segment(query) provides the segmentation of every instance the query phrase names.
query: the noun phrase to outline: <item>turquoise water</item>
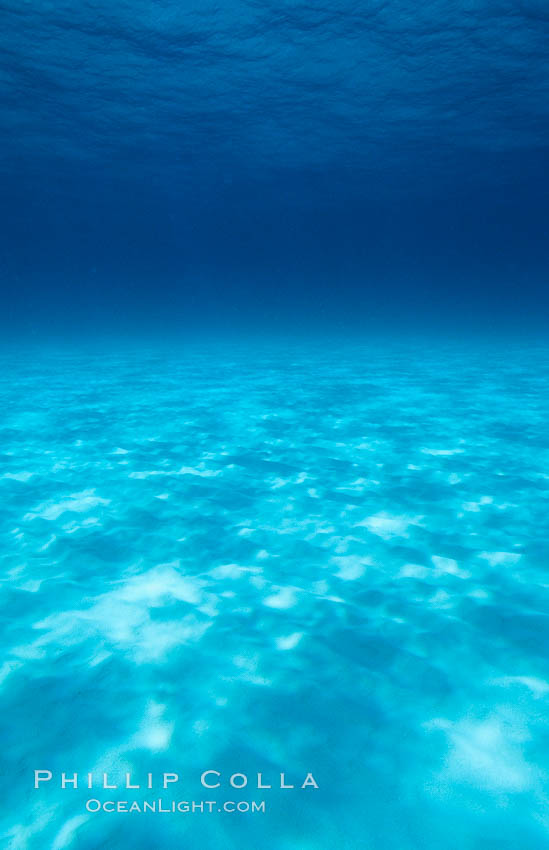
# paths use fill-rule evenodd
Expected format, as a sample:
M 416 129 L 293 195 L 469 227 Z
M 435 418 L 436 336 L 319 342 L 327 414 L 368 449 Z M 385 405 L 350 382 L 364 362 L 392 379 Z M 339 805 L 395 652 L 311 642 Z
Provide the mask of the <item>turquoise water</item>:
M 2 846 L 9 848 L 230 848 L 418 850 L 549 847 L 548 769 L 549 645 L 549 531 L 548 348 L 528 346 L 396 342 L 372 345 L 194 345 L 182 351 L 3 353 L 1 366 L 2 632 L 1 699 L 3 767 Z M 90 800 L 217 801 L 212 813 L 94 813 L 85 808 Z M 128 770 L 135 784 L 154 774 L 153 790 L 87 790 L 86 772 L 118 784 Z M 265 801 L 265 812 L 217 812 L 225 801 Z M 206 769 L 219 770 L 224 784 L 214 792 L 200 787 L 200 775 Z M 60 772 L 79 773 L 81 787 L 60 789 Z M 226 783 L 233 772 L 248 775 L 249 785 L 238 792 Z M 161 790 L 159 777 L 166 771 L 179 773 L 179 782 Z M 32 788 L 35 769 L 52 771 L 52 780 Z M 276 789 L 281 772 L 296 789 Z M 310 771 L 319 787 L 299 787 Z M 257 790 L 257 771 L 273 789 Z

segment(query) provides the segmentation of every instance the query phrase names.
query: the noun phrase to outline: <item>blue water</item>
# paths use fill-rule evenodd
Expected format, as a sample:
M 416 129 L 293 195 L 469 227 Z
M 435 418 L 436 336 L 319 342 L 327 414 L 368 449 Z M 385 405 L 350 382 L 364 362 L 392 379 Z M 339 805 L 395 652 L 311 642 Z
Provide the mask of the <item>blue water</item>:
M 330 4 L 297 0 L 0 0 L 0 645 L 0 849 L 29 850 L 549 850 L 549 522 L 549 286 L 549 7 L 546 0 L 333 0 Z M 177 811 L 177 803 L 213 801 L 212 811 Z M 220 787 L 206 789 L 199 778 L 206 771 L 219 771 Z M 163 773 L 180 776 L 163 788 Z
M 128 333 L 216 332 L 319 328 L 337 333 L 437 327 L 472 327 L 481 330 L 548 328 L 549 102 L 549 14 L 546 0 L 392 0 L 335 0 L 330 4 L 261 0 L 180 0 L 2 0 L 0 35 L 0 176 L 2 183 L 0 258 L 3 294 L 0 330 L 18 339 Z
M 3 353 L 1 367 L 3 592 L 1 694 L 3 777 L 2 847 L 11 848 L 275 848 L 420 850 L 549 847 L 548 777 L 549 637 L 547 554 L 549 351 L 542 343 L 526 349 L 504 343 L 462 342 L 434 345 L 396 340 L 391 343 L 241 343 L 116 351 L 66 349 Z M 217 801 L 214 813 L 87 813 L 86 801 L 159 799 Z M 134 783 L 175 770 L 181 781 L 164 791 L 60 789 L 60 771 L 119 782 L 129 770 Z M 201 790 L 200 775 L 206 769 L 249 775 L 248 789 Z M 225 801 L 266 801 L 265 813 L 217 813 L 217 806 Z M 257 791 L 257 771 L 266 783 L 301 783 L 310 771 L 320 788 Z M 33 770 L 52 770 L 53 780 L 33 790 Z

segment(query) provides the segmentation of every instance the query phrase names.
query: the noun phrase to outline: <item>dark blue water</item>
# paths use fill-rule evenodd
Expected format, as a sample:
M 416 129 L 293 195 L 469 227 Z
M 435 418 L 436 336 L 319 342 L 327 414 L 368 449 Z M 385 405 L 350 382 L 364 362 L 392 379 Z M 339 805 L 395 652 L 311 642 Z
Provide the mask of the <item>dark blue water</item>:
M 544 850 L 549 847 L 548 404 L 549 12 L 542 2 L 299 3 L 0 2 L 0 267 L 0 588 L 1 846 L 14 850 L 161 850 L 246 850 L 262 846 L 282 850 Z M 203 771 L 219 771 L 219 788 L 200 784 Z
M 1 2 L 0 61 L 3 96 L 1 162 L 3 204 L 1 258 L 6 290 L 4 320 L 18 333 L 46 334 L 97 333 L 98 328 L 133 331 L 191 328 L 307 327 L 367 329 L 377 326 L 477 325 L 482 329 L 544 323 L 547 304 L 549 73 L 546 59 L 549 13 L 541 0 L 482 2 L 340 2 L 326 6 L 301 3 L 5 2 Z

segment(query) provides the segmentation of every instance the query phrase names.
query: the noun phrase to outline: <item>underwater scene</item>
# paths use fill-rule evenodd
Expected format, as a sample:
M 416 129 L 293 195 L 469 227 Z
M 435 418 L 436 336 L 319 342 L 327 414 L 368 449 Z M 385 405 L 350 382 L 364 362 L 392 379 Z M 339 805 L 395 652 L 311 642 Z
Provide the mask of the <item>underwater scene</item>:
M 0 848 L 21 850 L 549 850 L 549 63 L 549 6 L 540 0 L 282 2 L 158 0 L 0 0 L 0 644 Z
M 420 848 L 545 847 L 547 830 L 549 586 L 547 582 L 548 350 L 509 352 L 509 363 L 501 365 L 501 350 L 425 349 L 420 345 L 396 344 L 382 349 L 346 344 L 328 354 L 320 348 L 265 346 L 254 354 L 240 345 L 173 353 L 49 354 L 40 361 L 13 354 L 3 359 L 2 495 L 4 536 L 2 714 L 9 724 L 3 741 L 5 847 L 255 847 L 266 841 L 277 847 Z M 112 800 L 215 801 L 215 811 L 188 813 L 86 811 L 89 800 Z M 220 813 L 217 808 L 225 801 L 265 802 L 265 812 Z M 103 790 L 103 781 L 124 786 L 126 774 L 144 789 L 151 772 L 155 790 Z M 217 771 L 205 780 L 222 787 L 207 791 L 199 782 L 205 770 Z M 228 783 L 236 772 L 248 780 L 238 791 Z M 81 779 L 61 790 L 61 773 Z M 162 789 L 164 771 L 180 777 Z M 100 790 L 86 788 L 88 771 Z M 33 770 L 44 771 L 33 789 Z

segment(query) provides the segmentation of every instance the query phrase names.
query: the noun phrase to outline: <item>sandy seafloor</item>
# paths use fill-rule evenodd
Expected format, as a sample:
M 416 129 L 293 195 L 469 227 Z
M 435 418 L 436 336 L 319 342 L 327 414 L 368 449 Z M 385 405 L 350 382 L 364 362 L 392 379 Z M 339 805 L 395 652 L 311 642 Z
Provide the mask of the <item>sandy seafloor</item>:
M 542 345 L 419 342 L 413 343 L 190 346 L 181 350 L 4 351 L 1 360 L 1 589 L 2 847 L 35 850 L 274 848 L 278 850 L 540 850 L 549 846 L 549 503 L 548 352 Z M 87 814 L 85 804 L 91 797 L 107 800 L 266 800 L 265 814 Z M 182 780 L 166 792 L 59 790 L 59 772 L 143 776 L 176 770 Z M 199 774 L 207 768 L 249 774 L 250 786 L 239 793 L 225 786 L 214 795 L 200 788 Z M 258 791 L 252 784 L 257 771 L 274 783 L 281 771 L 298 784 L 312 770 L 320 789 Z M 31 787 L 33 769 L 52 769 L 56 779 L 37 792 Z

